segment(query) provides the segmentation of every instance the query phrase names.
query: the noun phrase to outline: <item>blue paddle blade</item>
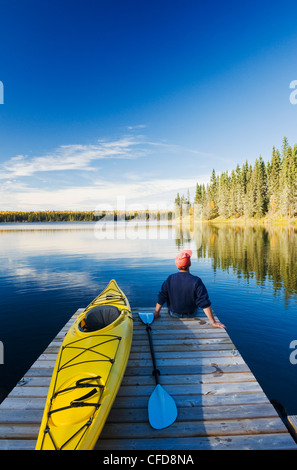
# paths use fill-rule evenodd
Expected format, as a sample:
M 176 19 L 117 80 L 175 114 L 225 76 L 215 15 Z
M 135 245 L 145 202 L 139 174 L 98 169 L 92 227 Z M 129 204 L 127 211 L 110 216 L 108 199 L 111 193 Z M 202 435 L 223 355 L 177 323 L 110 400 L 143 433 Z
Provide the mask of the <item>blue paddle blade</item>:
M 148 407 L 149 421 L 151 426 L 156 429 L 161 429 L 165 428 L 169 426 L 176 420 L 177 416 L 177 408 L 174 400 L 159 383 L 155 388 L 153 392 L 150 397 Z
M 144 324 L 151 324 L 153 322 L 154 318 L 154 313 L 144 312 L 146 313 L 138 313 L 139 316 L 141 320 Z

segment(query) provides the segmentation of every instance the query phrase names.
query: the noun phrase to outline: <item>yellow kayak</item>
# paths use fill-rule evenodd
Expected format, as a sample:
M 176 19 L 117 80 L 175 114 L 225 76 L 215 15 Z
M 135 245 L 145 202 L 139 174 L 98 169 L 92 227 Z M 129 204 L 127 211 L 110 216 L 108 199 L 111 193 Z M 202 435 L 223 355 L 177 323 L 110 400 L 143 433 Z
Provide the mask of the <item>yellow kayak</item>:
M 96 443 L 101 432 L 115 398 L 123 377 L 130 352 L 133 330 L 133 323 L 130 305 L 126 297 L 113 279 L 100 295 L 94 299 L 91 303 L 78 317 L 67 333 L 60 349 L 52 376 L 42 421 L 36 446 L 36 450 L 91 450 Z

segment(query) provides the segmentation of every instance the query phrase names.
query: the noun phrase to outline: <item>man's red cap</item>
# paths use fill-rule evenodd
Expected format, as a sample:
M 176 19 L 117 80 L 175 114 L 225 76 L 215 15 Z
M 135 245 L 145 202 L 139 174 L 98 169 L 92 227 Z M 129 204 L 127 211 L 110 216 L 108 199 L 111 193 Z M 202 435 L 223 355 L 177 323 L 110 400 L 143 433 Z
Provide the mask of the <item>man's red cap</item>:
M 183 250 L 176 256 L 175 263 L 178 269 L 183 269 L 187 268 L 191 265 L 191 261 L 192 251 L 190 250 L 185 250 L 187 249 Z

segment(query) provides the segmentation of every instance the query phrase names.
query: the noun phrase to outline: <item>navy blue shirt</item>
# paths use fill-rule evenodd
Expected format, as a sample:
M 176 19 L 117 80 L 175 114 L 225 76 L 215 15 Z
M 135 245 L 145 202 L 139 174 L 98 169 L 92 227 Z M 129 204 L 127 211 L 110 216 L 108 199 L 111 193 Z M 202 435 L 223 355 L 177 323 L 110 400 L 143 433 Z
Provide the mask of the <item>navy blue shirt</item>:
M 195 311 L 198 306 L 203 309 L 211 306 L 207 290 L 202 281 L 199 277 L 193 275 L 188 272 L 178 272 L 169 276 L 163 284 L 158 296 L 158 302 L 161 306 L 166 302 L 171 311 L 181 314 L 191 313 Z

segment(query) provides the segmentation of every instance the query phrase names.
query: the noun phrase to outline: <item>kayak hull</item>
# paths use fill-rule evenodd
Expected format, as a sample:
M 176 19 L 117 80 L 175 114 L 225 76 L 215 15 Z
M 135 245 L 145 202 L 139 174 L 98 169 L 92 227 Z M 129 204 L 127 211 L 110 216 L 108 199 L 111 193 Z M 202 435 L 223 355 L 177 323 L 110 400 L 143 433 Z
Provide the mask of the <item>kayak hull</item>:
M 58 354 L 51 381 L 35 450 L 89 450 L 94 447 L 99 437 L 109 413 L 123 378 L 131 347 L 133 331 L 133 322 L 129 302 L 113 279 L 100 295 L 80 314 L 67 333 Z M 84 330 L 86 314 L 94 308 L 103 305 L 117 307 L 120 313 L 116 320 L 100 329 L 93 331 Z

